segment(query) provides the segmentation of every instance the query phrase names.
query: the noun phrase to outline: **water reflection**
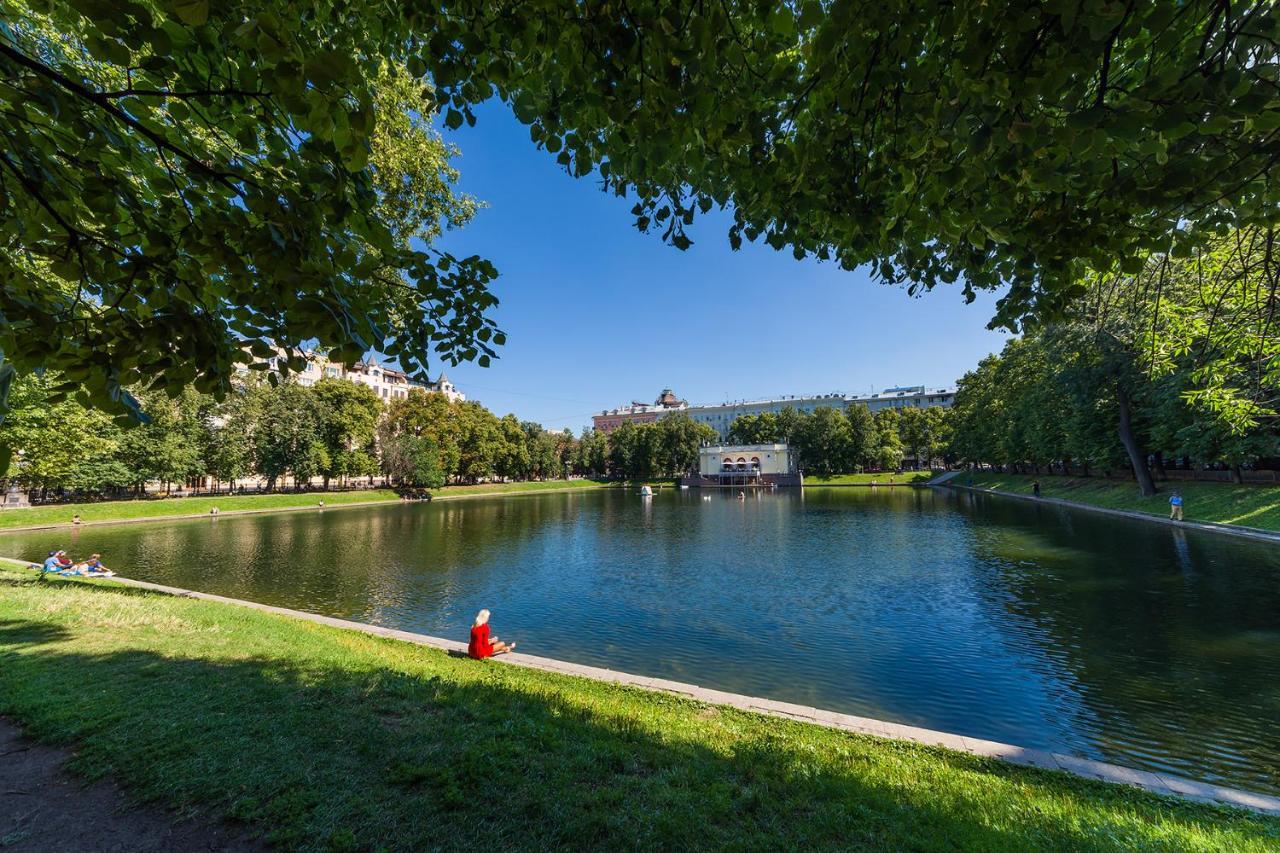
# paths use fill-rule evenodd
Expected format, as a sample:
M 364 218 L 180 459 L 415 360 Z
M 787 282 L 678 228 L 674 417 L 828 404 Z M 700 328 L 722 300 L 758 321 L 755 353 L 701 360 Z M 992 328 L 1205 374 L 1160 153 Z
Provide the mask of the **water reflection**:
M 1269 791 L 1280 790 L 1280 548 L 1029 503 L 931 490 L 811 489 L 749 496 L 663 491 L 653 498 L 598 492 L 257 516 L 9 535 L 0 538 L 0 551 L 35 558 L 55 546 L 103 553 L 108 563 L 135 577 L 461 639 L 479 607 L 492 608 L 497 630 L 531 652 L 1183 774 Z

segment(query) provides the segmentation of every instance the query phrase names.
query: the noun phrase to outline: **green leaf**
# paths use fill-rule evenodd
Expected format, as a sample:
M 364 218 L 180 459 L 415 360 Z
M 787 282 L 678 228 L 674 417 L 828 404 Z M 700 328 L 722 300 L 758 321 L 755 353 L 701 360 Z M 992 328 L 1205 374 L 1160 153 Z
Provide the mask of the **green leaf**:
M 168 5 L 169 10 L 183 23 L 189 26 L 202 26 L 207 22 L 209 15 L 209 0 L 169 0 Z

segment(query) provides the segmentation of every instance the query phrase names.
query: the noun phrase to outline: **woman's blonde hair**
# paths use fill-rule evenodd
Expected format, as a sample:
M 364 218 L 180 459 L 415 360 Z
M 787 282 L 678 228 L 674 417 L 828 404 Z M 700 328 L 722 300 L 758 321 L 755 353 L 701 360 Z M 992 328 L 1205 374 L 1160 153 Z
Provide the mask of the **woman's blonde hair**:
M 479 626 L 486 624 L 490 616 L 490 611 L 487 609 L 481 609 L 475 617 L 474 625 L 478 627 Z

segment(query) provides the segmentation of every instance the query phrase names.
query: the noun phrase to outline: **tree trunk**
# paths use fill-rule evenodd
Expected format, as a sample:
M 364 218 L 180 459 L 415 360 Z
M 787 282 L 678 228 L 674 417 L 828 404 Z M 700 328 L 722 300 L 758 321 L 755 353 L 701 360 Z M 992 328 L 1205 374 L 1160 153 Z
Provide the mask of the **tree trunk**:
M 1142 496 L 1151 497 L 1157 492 L 1146 462 L 1146 456 L 1138 444 L 1132 428 L 1131 407 L 1128 395 L 1122 387 L 1117 387 L 1118 415 L 1118 427 L 1119 437 L 1128 455 Z
M 1163 451 L 1156 451 L 1154 455 L 1154 474 L 1161 479 L 1167 479 L 1167 473 L 1165 468 Z
M 1232 477 L 1231 478 L 1232 482 L 1236 484 L 1243 484 L 1244 482 L 1241 466 L 1238 464 L 1234 464 L 1231 468 Z

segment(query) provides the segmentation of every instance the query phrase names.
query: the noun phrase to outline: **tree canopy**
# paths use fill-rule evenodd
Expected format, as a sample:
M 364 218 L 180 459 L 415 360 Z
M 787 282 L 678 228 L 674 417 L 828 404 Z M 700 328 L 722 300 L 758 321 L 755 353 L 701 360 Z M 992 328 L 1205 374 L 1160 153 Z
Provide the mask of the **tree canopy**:
M 719 205 L 732 213 L 728 241 L 757 240 L 922 288 L 959 281 L 966 292 L 1009 285 L 995 321 L 1009 325 L 1054 314 L 1081 294 L 1088 271 L 1136 274 L 1153 252 L 1183 255 L 1232 228 L 1272 227 L 1279 195 L 1272 171 L 1280 155 L 1280 12 L 1271 0 L 1048 0 L 989 3 L 723 0 L 719 3 L 420 0 L 394 4 L 98 0 L 0 1 L 0 350 L 22 370 L 50 367 L 100 402 L 143 380 L 225 394 L 244 338 L 258 359 L 313 339 L 345 359 L 376 348 L 418 373 L 433 350 L 444 360 L 488 359 L 503 339 L 488 316 L 494 267 L 478 257 L 458 259 L 411 242 L 466 213 L 450 202 L 442 161 L 416 157 L 433 91 L 449 128 L 475 121 L 473 106 L 497 95 L 530 127 L 530 137 L 575 176 L 597 175 L 606 189 L 635 198 L 636 224 L 685 249 L 695 218 Z M 402 180 L 407 166 L 422 162 L 427 178 Z
M 1268 228 L 1234 231 L 1180 259 L 1167 254 L 1153 256 L 1134 274 L 1093 275 L 1085 280 L 1085 293 L 1060 320 L 1040 325 L 962 378 L 955 402 L 954 452 L 966 460 L 998 464 L 1110 469 L 1129 467 L 1145 495 L 1155 491 L 1148 460 L 1179 455 L 1200 464 L 1224 463 L 1234 468 L 1280 455 L 1280 336 L 1275 330 L 1280 299 L 1272 235 Z
M 485 313 L 497 302 L 487 288 L 497 271 L 481 257 L 456 258 L 417 243 L 469 218 L 476 203 L 452 192 L 452 153 L 429 124 L 435 106 L 426 80 L 404 69 L 404 50 L 390 50 L 372 6 L 362 10 L 341 2 L 308 4 L 175 2 L 0 2 L 0 354 L 21 372 L 52 370 L 62 377 L 62 390 L 120 410 L 126 386 L 152 383 L 224 395 L 240 362 L 264 369 L 278 346 L 286 349 L 286 367 L 302 364 L 297 349 L 307 342 L 350 362 L 376 348 L 420 375 L 432 350 L 447 361 L 490 357 L 502 337 Z
M 1006 324 L 1057 310 L 1078 293 L 1078 280 L 1087 269 L 1136 271 L 1150 252 L 1182 251 L 1227 226 L 1272 225 L 1279 194 L 1272 170 L 1280 154 L 1279 13 L 1274 2 L 1060 0 L 999 2 L 762 2 L 589 4 L 535 0 L 518 4 L 463 2 L 409 4 L 408 25 L 421 38 L 419 55 L 458 122 L 495 87 L 540 143 L 575 176 L 598 170 L 608 188 L 637 195 L 636 222 L 679 247 L 688 246 L 687 226 L 715 204 L 732 208 L 731 242 L 760 239 L 777 248 L 836 260 L 847 269 L 868 262 L 886 279 L 926 287 L 960 280 L 967 292 L 1010 284 L 997 319 Z

